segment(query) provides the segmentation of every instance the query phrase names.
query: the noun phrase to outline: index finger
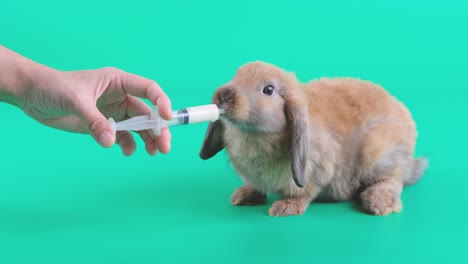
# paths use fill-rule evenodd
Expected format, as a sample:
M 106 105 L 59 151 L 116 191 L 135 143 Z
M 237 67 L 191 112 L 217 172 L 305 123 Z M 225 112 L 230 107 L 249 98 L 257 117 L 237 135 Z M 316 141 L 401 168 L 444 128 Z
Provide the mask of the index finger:
M 114 78 L 120 85 L 123 90 L 127 93 L 137 97 L 149 99 L 153 105 L 157 106 L 160 114 L 163 119 L 169 120 L 172 118 L 171 103 L 170 99 L 168 97 L 158 84 L 154 81 L 140 76 L 135 74 L 129 73 L 124 71 L 120 71 Z

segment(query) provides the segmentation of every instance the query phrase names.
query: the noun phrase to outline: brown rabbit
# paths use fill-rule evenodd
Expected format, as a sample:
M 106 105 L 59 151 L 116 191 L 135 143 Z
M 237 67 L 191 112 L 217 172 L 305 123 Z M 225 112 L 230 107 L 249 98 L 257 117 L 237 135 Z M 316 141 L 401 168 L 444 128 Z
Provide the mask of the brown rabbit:
M 381 87 L 370 82 L 351 78 L 321 79 L 304 84 L 300 83 L 293 74 L 263 62 L 253 62 L 242 66 L 230 82 L 216 90 L 212 101 L 226 111 L 219 121 L 210 123 L 200 154 L 201 159 L 209 159 L 225 147 L 233 167 L 245 183 L 232 194 L 231 201 L 232 205 L 253 205 L 266 203 L 266 193 L 279 193 L 283 198 L 274 202 L 268 213 L 272 216 L 299 215 L 304 213 L 310 202 L 314 200 L 331 201 L 344 201 L 360 195 L 362 207 L 366 212 L 377 215 L 385 215 L 402 210 L 400 196 L 403 186 L 414 183 L 422 176 L 428 164 L 425 158 L 413 159 L 417 131 L 413 119 L 406 107 Z

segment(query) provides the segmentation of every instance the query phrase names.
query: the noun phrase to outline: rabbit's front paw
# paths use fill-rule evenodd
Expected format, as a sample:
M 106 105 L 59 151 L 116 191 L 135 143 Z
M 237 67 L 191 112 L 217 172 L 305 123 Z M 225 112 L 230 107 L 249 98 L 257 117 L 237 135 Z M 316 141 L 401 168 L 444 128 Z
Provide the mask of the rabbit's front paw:
M 270 209 L 269 210 L 269 215 L 272 216 L 281 216 L 298 215 L 302 215 L 305 211 L 309 205 L 309 201 L 306 199 L 302 198 L 296 199 L 291 198 L 287 199 L 282 199 L 274 202 Z
M 265 204 L 266 202 L 266 194 L 263 193 L 248 186 L 243 186 L 235 190 L 231 197 L 231 204 L 234 205 L 254 205 Z

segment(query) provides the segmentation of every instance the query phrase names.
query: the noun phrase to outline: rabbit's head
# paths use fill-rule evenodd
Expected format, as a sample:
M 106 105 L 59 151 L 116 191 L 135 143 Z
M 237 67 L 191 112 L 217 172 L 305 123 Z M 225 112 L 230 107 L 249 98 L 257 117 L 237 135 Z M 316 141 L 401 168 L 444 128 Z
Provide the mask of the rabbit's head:
M 242 130 L 253 133 L 273 133 L 282 131 L 286 125 L 287 121 L 285 112 L 283 110 L 286 102 L 284 95 L 287 90 L 296 85 L 295 77 L 271 65 L 259 62 L 253 62 L 245 65 L 239 69 L 232 80 L 215 91 L 213 102 L 226 111 L 223 117 L 227 124 L 235 126 Z
M 232 80 L 216 90 L 212 100 L 219 107 L 226 111 L 221 120 L 211 123 L 208 128 L 200 155 L 202 159 L 209 159 L 225 147 L 224 130 L 228 127 L 233 127 L 245 133 L 258 135 L 267 134 L 283 134 L 289 143 L 289 152 L 291 159 L 291 169 L 294 180 L 299 187 L 304 186 L 306 177 L 307 157 L 306 158 L 309 135 L 307 96 L 302 94 L 301 86 L 294 75 L 268 63 L 260 62 L 253 62 L 240 67 Z

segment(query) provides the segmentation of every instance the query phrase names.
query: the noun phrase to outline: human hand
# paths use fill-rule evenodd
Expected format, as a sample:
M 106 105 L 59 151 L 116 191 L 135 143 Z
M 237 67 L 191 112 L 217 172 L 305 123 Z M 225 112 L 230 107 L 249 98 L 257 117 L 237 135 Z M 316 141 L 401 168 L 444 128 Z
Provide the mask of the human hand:
M 132 134 L 127 131 L 119 131 L 115 136 L 107 120 L 108 116 L 117 121 L 140 115 L 150 114 L 152 108 L 137 97 L 149 99 L 152 104 L 157 106 L 162 118 L 169 120 L 171 116 L 171 104 L 169 99 L 156 82 L 115 68 L 106 68 L 93 70 L 64 72 L 48 68 L 39 70 L 40 72 L 33 71 L 29 73 L 34 76 L 19 103 L 19 107 L 23 109 L 25 113 L 40 122 L 51 127 L 74 132 L 91 134 L 96 141 L 104 147 L 110 147 L 117 141 L 126 156 L 130 155 L 135 151 L 136 145 Z M 158 138 L 151 130 L 137 132 L 145 143 L 147 152 L 153 156 L 159 151 L 163 153 L 168 153 L 170 149 L 171 133 L 166 127 Z

